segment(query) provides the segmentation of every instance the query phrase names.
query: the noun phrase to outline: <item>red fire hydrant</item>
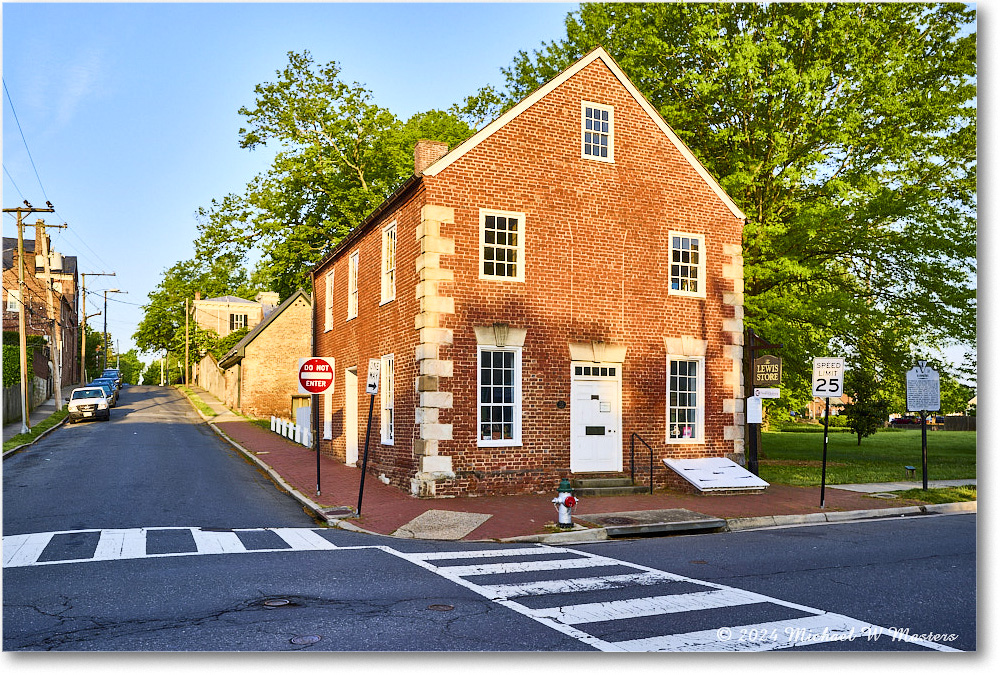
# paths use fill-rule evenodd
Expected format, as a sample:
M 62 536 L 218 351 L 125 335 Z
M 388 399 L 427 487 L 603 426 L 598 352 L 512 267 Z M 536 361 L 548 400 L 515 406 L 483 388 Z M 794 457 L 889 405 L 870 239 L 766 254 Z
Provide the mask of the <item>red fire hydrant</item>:
M 572 495 L 573 490 L 567 478 L 563 478 L 558 488 L 558 496 L 552 500 L 558 512 L 558 524 L 561 529 L 573 529 L 572 512 L 578 502 L 577 498 Z

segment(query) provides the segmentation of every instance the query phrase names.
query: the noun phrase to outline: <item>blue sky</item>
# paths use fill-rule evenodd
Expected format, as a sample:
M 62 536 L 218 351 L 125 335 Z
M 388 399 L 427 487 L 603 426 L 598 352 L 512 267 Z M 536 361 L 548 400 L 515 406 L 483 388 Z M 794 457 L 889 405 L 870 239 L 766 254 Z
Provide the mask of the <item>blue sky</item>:
M 316 63 L 339 62 L 344 80 L 362 82 L 373 94 L 375 102 L 404 119 L 416 112 L 447 108 L 487 84 L 501 84 L 501 72 L 520 49 L 529 51 L 564 35 L 564 17 L 577 5 L 561 3 L 442 4 L 341 3 L 99 4 L 4 3 L 2 7 L 3 45 L 3 205 L 8 208 L 26 198 L 37 206 L 52 200 L 57 214 L 44 216 L 49 223 L 68 223 L 71 229 L 52 231 L 56 250 L 79 257 L 81 272 L 117 272 L 117 277 L 90 277 L 88 290 L 119 288 L 129 293 L 109 299 L 108 326 L 124 352 L 134 346 L 131 337 L 141 317 L 141 307 L 168 267 L 193 256 L 197 209 L 231 192 L 241 192 L 248 181 L 269 165 L 274 149 L 249 151 L 238 148 L 239 107 L 252 104 L 255 84 L 274 80 L 289 51 L 311 50 Z M 14 218 L 3 216 L 3 234 L 15 235 Z M 992 16 L 993 0 L 977 5 L 981 16 Z M 961 363 L 963 347 L 947 350 L 949 359 Z M 991 64 L 992 46 L 983 40 L 981 56 Z M 989 93 L 990 69 L 983 69 L 983 91 Z M 88 313 L 93 313 L 97 296 L 88 294 Z M 984 139 L 984 155 L 993 143 L 991 135 Z M 100 329 L 103 316 L 90 321 Z
M 450 107 L 486 84 L 501 82 L 500 68 L 508 66 L 518 50 L 530 50 L 564 35 L 564 17 L 577 5 L 560 3 L 441 4 L 282 4 L 229 3 L 97 4 L 4 3 L 2 8 L 4 97 L 3 110 L 3 206 L 10 207 L 26 199 L 38 207 L 50 199 L 57 213 L 32 215 L 71 228 L 51 231 L 56 250 L 79 258 L 81 272 L 116 272 L 116 277 L 88 277 L 88 290 L 119 288 L 129 294 L 109 297 L 108 328 L 125 352 L 134 346 L 131 337 L 141 317 L 141 307 L 168 267 L 193 256 L 197 209 L 230 192 L 241 192 L 248 181 L 269 165 L 273 149 L 246 151 L 238 147 L 239 107 L 252 105 L 254 85 L 275 79 L 275 72 L 285 66 L 287 52 L 309 50 L 317 63 L 339 62 L 344 80 L 362 82 L 373 94 L 375 102 L 404 119 L 417 112 Z M 4 236 L 16 236 L 15 219 L 3 216 Z M 88 293 L 88 315 L 100 299 Z M 103 316 L 90 321 L 100 331 Z

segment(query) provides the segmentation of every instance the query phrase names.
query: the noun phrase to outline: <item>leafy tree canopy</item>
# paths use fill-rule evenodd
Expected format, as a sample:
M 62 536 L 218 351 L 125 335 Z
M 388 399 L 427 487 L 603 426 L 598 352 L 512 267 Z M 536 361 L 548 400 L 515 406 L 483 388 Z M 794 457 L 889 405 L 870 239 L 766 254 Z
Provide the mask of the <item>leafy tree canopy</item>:
M 566 18 L 566 37 L 529 54 L 522 50 L 504 72 L 505 89 L 487 87 L 453 110 L 477 125 L 506 109 L 596 47 L 603 46 L 745 212 L 744 251 L 747 324 L 772 341 L 783 341 L 789 384 L 800 391 L 808 384 L 812 357 L 855 352 L 861 338 L 881 341 L 871 366 L 884 375 L 911 362 L 916 348 L 974 341 L 976 329 L 976 42 L 974 10 L 963 4 L 870 3 L 604 3 L 583 5 Z
M 240 108 L 247 125 L 239 131 L 241 147 L 251 150 L 270 145 L 279 149 L 269 170 L 255 177 L 241 194 L 230 194 L 199 210 L 198 256 L 210 259 L 224 253 L 244 262 L 252 249 L 261 254 L 255 279 L 286 298 L 299 288 L 311 288 L 310 267 L 413 173 L 413 145 L 421 138 L 443 141 L 453 147 L 475 131 L 453 113 L 434 111 L 417 114 L 404 122 L 374 102 L 371 93 L 360 84 L 344 82 L 337 62 L 318 65 L 307 52 L 289 52 L 287 67 L 276 73 L 277 80 L 257 85 L 255 106 Z

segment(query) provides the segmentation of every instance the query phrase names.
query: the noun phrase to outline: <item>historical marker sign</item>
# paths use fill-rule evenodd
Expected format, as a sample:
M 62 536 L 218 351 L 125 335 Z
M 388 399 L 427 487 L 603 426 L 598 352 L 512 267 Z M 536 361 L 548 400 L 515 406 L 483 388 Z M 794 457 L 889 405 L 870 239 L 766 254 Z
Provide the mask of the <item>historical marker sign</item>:
M 939 374 L 924 361 L 919 361 L 917 366 L 906 373 L 906 388 L 907 410 L 912 411 L 940 411 L 940 381 Z
M 836 398 L 843 395 L 845 359 L 841 357 L 824 357 L 813 360 L 812 395 L 821 398 Z
M 300 394 L 317 394 L 332 390 L 334 379 L 334 357 L 309 357 L 299 359 L 299 369 L 298 374 Z
M 782 361 L 781 357 L 770 355 L 765 355 L 753 360 L 752 384 L 752 388 L 779 388 L 781 381 Z

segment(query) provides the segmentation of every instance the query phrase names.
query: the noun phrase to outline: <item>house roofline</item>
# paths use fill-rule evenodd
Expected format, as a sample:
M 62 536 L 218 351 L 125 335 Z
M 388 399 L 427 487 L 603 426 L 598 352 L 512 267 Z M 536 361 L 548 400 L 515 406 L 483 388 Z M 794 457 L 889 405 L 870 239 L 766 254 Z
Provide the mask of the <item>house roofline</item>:
M 311 307 L 312 301 L 311 296 L 301 289 L 297 289 L 288 299 L 280 305 L 246 335 L 218 361 L 218 366 L 224 370 L 244 359 L 246 347 L 276 319 L 285 309 L 293 304 L 295 300 L 302 296 Z
M 621 68 L 603 47 L 596 47 L 584 57 L 530 94 L 478 132 L 424 170 L 424 175 L 435 176 L 488 138 L 542 98 L 596 60 L 601 60 L 609 69 L 694 169 L 717 195 L 737 219 L 745 220 L 746 216 L 688 147 L 665 121 L 657 110 L 635 86 Z

